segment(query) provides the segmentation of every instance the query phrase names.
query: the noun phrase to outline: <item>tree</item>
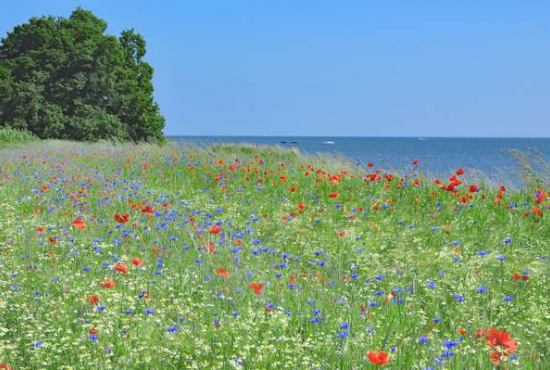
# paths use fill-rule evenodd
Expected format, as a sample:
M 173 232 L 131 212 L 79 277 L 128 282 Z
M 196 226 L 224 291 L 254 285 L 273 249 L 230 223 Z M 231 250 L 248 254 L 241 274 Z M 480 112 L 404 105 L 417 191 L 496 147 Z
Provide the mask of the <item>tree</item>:
M 161 115 L 159 107 L 153 98 L 153 68 L 143 60 L 146 52 L 145 39 L 133 30 L 124 30 L 119 38 L 105 34 L 107 23 L 86 10 L 78 8 L 67 18 L 50 16 L 30 19 L 28 23 L 16 26 L 0 43 L 0 126 L 27 130 L 42 138 L 52 138 L 93 141 L 104 139 L 116 139 L 138 141 L 163 140 L 164 119 Z

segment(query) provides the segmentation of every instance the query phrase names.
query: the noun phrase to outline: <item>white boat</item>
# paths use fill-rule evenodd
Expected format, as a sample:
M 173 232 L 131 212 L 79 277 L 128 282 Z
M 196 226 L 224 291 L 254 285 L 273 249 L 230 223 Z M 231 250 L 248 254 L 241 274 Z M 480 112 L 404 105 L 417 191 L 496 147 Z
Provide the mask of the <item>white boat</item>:
M 322 143 L 322 144 L 327 145 L 333 145 L 336 143 L 332 141 L 325 141 L 323 142 Z

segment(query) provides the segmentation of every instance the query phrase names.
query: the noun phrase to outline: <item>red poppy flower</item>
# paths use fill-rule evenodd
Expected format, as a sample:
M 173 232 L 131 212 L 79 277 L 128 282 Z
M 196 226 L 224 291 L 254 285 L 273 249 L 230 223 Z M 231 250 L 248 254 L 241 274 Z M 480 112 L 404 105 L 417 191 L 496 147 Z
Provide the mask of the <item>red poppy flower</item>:
M 384 365 L 389 363 L 389 356 L 387 353 L 380 351 L 381 352 L 374 351 L 372 351 L 368 353 L 368 357 L 369 361 L 376 365 Z
M 220 226 L 216 225 L 215 225 L 211 227 L 209 231 L 210 234 L 219 234 L 221 230 Z
M 101 287 L 106 288 L 112 288 L 116 287 L 116 283 L 114 281 L 112 277 L 110 277 L 109 280 L 105 281 L 101 283 L 100 284 Z
M 133 258 L 132 260 L 132 264 L 136 266 L 141 266 L 143 263 L 143 259 L 137 258 Z
M 116 213 L 115 216 L 114 216 L 117 223 L 121 223 L 123 224 L 128 222 L 130 218 L 130 215 L 128 214 L 120 214 Z
M 9 366 L 6 362 L 2 362 L 1 364 L 0 362 L 0 369 L 7 370 L 13 370 L 13 368 Z
M 336 198 L 340 195 L 336 192 L 331 192 L 330 194 L 329 192 L 329 197 L 332 198 Z
M 517 344 L 516 340 L 512 339 L 509 333 L 500 330 L 495 328 L 488 328 L 486 336 L 486 342 L 492 347 L 498 346 L 505 347 L 510 351 L 513 352 L 516 350 Z
M 496 351 L 492 351 L 489 353 L 489 357 L 494 366 L 499 366 L 501 362 L 501 356 L 502 356 L 501 352 Z
M 57 243 L 57 239 L 53 237 L 49 237 L 48 239 L 48 243 L 51 245 L 56 245 Z
M 412 164 L 414 165 L 412 166 L 417 166 L 419 164 L 419 160 L 418 159 L 414 159 L 416 160 L 413 160 Z
M 517 273 L 513 273 L 511 276 L 512 279 L 517 281 L 521 279 L 521 275 L 520 275 Z
M 93 305 L 98 305 L 99 303 L 99 298 L 97 296 L 93 295 L 87 298 L 88 303 L 92 304 Z
M 479 191 L 480 189 L 478 185 L 472 184 L 474 185 L 470 185 L 469 190 L 469 192 L 473 192 L 471 193 Z
M 263 292 L 262 291 L 264 285 L 261 283 L 252 283 L 248 286 L 254 291 L 255 295 L 259 295 Z
M 302 212 L 306 209 L 306 205 L 302 203 L 299 203 L 297 206 L 298 210 L 301 212 Z
M 87 227 L 85 221 L 82 219 L 75 219 L 72 223 L 71 225 L 74 227 L 82 230 L 85 231 Z
M 114 270 L 121 273 L 126 274 L 128 273 L 128 268 L 125 264 L 119 263 L 117 265 L 116 263 Z
M 141 210 L 142 213 L 152 214 L 154 211 L 153 207 L 152 207 L 148 205 L 144 207 Z
M 89 330 L 89 333 L 90 335 L 94 335 L 98 334 L 98 330 L 94 328 L 93 328 Z
M 460 175 L 459 176 L 464 174 L 465 172 L 463 168 L 459 168 L 456 172 L 456 175 Z
M 226 269 L 222 267 L 219 267 L 215 272 L 216 275 L 224 278 L 225 279 L 229 279 L 231 275 L 229 271 Z

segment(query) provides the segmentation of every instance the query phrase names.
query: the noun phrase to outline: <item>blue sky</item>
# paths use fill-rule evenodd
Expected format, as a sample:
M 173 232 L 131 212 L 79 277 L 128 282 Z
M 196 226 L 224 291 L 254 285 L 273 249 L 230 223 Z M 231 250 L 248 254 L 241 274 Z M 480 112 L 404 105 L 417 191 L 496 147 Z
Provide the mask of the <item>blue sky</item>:
M 169 135 L 289 135 L 325 136 L 447 136 L 550 137 L 550 1 L 322 1 L 236 1 L 50 0 L 1 0 L 0 33 L 2 37 L 15 26 L 32 16 L 51 15 L 67 16 L 79 4 L 109 22 L 108 33 L 117 34 L 123 29 L 134 28 L 147 40 L 147 59 L 155 69 L 155 96 L 167 121 L 165 132 Z

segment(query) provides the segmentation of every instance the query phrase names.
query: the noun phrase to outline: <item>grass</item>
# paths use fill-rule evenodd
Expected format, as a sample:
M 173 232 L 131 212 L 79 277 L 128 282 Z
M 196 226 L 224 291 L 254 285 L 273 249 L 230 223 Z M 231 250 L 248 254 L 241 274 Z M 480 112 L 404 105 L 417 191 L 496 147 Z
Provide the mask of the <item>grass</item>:
M 547 193 L 533 185 L 513 191 L 482 185 L 470 193 L 470 183 L 457 185 L 454 193 L 423 177 L 422 164 L 401 175 L 356 168 L 340 159 L 306 156 L 298 152 L 269 147 L 220 145 L 215 147 L 90 144 L 47 142 L 0 150 L 0 363 L 20 369 L 375 369 L 373 350 L 389 354 L 387 369 L 550 369 L 550 271 L 546 255 L 550 249 L 550 228 Z M 488 328 L 506 331 L 514 341 L 495 341 Z M 105 287 L 111 277 L 115 287 Z
M 8 128 L 4 128 L 0 127 L 0 148 L 10 145 L 26 143 L 38 140 L 36 136 L 31 133 L 27 131 Z

